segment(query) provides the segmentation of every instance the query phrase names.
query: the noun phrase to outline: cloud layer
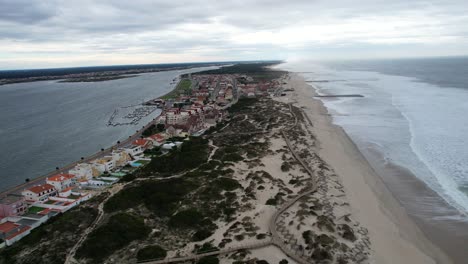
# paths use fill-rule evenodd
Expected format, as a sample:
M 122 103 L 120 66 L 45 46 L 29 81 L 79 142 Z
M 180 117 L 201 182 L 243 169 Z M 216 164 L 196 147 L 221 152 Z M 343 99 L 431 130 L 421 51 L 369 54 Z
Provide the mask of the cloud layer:
M 50 0 L 46 1 L 24 0 L 0 0 L 0 69 L 42 67 L 200 61 L 264 59 L 325 58 L 338 58 L 445 55 L 468 54 L 468 4 L 461 0 L 392 1 L 370 0 L 353 1 L 347 0 L 293 0 L 221 1 L 217 0 L 191 1 L 133 0 L 93 1 L 89 0 L 73 1 Z

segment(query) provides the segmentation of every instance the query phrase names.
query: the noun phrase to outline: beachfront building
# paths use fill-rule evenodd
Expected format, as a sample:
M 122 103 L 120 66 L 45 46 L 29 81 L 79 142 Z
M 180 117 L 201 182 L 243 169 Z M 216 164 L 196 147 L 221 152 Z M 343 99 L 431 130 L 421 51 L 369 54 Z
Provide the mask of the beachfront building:
M 92 178 L 93 176 L 93 170 L 91 165 L 86 163 L 79 163 L 81 164 L 77 164 L 73 169 L 69 170 L 69 174 L 71 174 L 75 175 L 75 179 L 78 181 L 79 180 L 88 180 Z
M 30 233 L 31 229 L 31 227 L 24 225 L 18 224 L 14 222 L 9 221 L 5 221 L 0 224 L 0 239 L 2 239 L 7 246 L 11 245 L 15 242 L 19 240 Z
M 115 162 L 112 157 L 107 156 L 99 159 L 97 159 L 91 162 L 92 167 L 100 173 L 108 172 L 112 171 L 115 167 L 116 166 Z
M 136 146 L 132 146 L 128 148 L 126 148 L 123 150 L 127 153 L 133 158 L 136 156 L 137 156 L 143 153 L 143 151 L 144 151 L 142 147 L 138 145 L 134 145 Z
M 118 150 L 113 150 L 111 158 L 114 160 L 116 168 L 117 167 L 122 167 L 126 165 L 131 159 L 130 155 L 128 153 L 121 149 Z
M 24 197 L 26 201 L 33 202 L 43 202 L 47 200 L 50 196 L 55 196 L 57 193 L 57 191 L 53 185 L 49 184 L 45 183 L 47 184 L 38 185 L 25 190 L 21 193 Z
M 53 176 L 46 179 L 46 183 L 51 185 L 55 187 L 55 189 L 59 192 L 73 185 L 73 182 L 75 175 L 71 174 L 65 174 L 61 173 L 63 174 L 58 174 Z
M 153 142 L 153 146 L 159 146 L 163 144 L 166 140 L 168 136 L 166 133 L 158 133 L 148 137 L 148 139 L 152 141 Z
M 153 142 L 151 140 L 142 138 L 143 139 L 138 139 L 132 142 L 132 145 L 136 146 L 140 146 L 143 150 L 149 149 L 153 147 Z
M 26 210 L 27 209 L 25 201 L 23 196 L 14 194 L 10 194 L 0 199 L 0 218 L 14 216 L 22 215 Z

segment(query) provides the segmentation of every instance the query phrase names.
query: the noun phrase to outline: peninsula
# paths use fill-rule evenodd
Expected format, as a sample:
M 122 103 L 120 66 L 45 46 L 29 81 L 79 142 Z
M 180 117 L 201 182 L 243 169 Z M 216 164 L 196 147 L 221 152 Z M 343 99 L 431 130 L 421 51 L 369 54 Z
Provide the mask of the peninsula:
M 176 90 L 165 96 L 151 101 L 163 109 L 162 114 L 134 136 L 99 155 L 81 161 L 59 174 L 47 178 L 37 194 L 36 185 L 22 192 L 23 197 L 9 196 L 4 197 L 25 204 L 25 211 L 11 216 L 0 227 L 6 246 L 0 252 L 0 263 L 183 263 L 307 263 L 450 263 L 449 259 L 437 248 L 429 242 L 388 191 L 343 130 L 333 125 L 323 105 L 314 98 L 316 92 L 300 76 L 273 68 L 271 63 L 243 64 L 182 76 Z

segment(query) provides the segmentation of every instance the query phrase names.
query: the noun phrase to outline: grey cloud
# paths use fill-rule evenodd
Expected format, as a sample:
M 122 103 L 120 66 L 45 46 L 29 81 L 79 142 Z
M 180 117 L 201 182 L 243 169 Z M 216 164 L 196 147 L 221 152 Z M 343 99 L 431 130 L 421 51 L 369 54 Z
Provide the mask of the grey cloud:
M 52 17 L 56 14 L 56 4 L 53 0 L 48 2 L 42 1 L 14 0 L 0 0 L 0 21 L 4 21 L 16 23 L 25 24 L 35 23 L 46 20 Z

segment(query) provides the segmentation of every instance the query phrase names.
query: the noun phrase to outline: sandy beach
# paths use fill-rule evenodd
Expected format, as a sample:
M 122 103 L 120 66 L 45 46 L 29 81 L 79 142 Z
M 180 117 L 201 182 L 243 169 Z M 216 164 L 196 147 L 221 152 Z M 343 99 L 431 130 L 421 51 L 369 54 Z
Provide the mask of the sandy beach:
M 294 92 L 290 93 L 285 100 L 290 100 L 296 106 L 301 107 L 313 123 L 312 133 L 316 136 L 319 146 L 319 154 L 335 171 L 341 179 L 354 216 L 361 224 L 369 230 L 369 236 L 371 243 L 371 249 L 370 262 L 377 263 L 453 263 L 438 247 L 431 243 L 390 192 L 365 158 L 344 131 L 340 127 L 333 125 L 327 110 L 319 100 L 313 98 L 315 91 L 312 86 L 308 85 L 303 78 L 295 74 L 291 74 L 287 86 L 294 88 Z

